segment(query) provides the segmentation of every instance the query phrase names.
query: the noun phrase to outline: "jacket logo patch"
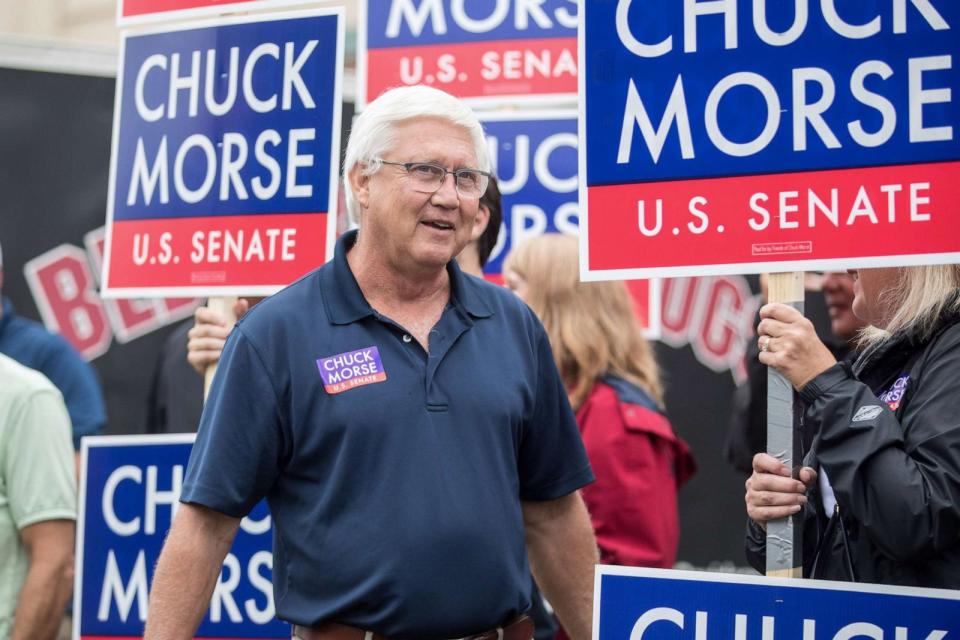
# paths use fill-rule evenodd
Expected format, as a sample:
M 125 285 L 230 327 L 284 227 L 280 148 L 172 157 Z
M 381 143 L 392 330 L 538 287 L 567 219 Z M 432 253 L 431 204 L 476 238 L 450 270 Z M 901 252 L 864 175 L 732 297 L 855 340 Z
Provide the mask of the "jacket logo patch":
M 373 346 L 318 359 L 316 361 L 326 391 L 330 394 L 337 394 L 358 387 L 385 381 L 387 376 L 382 364 L 377 346 Z
M 870 420 L 878 416 L 883 410 L 881 406 L 875 405 L 866 405 L 860 407 L 857 411 L 852 420 L 852 422 L 858 422 Z

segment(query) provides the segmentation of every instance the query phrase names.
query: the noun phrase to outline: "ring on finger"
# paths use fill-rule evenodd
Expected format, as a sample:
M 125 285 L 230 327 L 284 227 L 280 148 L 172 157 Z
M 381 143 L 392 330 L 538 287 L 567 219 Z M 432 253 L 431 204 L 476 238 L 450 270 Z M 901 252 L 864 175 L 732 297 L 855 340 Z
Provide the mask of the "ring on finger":
M 762 341 L 759 347 L 760 351 L 763 352 L 768 352 L 769 350 L 770 343 L 771 339 L 770 337 L 766 337 L 766 339 Z

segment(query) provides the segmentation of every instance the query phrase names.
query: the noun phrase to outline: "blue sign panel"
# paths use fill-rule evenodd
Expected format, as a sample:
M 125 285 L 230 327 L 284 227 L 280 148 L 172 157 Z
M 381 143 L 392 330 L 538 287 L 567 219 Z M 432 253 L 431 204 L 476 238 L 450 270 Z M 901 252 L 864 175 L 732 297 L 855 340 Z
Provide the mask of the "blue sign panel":
M 105 288 L 133 295 L 186 293 L 273 292 L 323 263 L 328 252 L 332 255 L 338 173 L 343 33 L 342 8 L 219 20 L 159 31 L 128 33 L 124 36 L 116 100 L 109 202 Z
M 941 590 L 722 574 L 601 566 L 596 571 L 593 640 L 854 640 L 948 640 L 960 632 L 960 592 Z
M 77 577 L 74 598 L 74 638 L 85 639 L 115 638 L 124 640 L 142 637 L 148 603 L 147 599 L 155 565 L 179 501 L 183 477 L 194 438 L 193 434 L 166 436 L 110 436 L 83 438 L 80 516 L 78 523 Z M 243 522 L 226 558 L 207 613 L 197 633 L 197 638 L 228 638 L 289 639 L 290 626 L 276 619 L 272 587 L 272 524 L 266 504 L 262 501 Z
M 960 4 L 954 0 L 707 1 L 651 0 L 584 0 L 580 33 L 581 159 L 584 274 L 587 279 L 717 274 L 950 263 L 960 259 L 957 207 L 960 160 L 960 37 Z
M 486 132 L 491 157 L 502 196 L 503 222 L 498 242 L 485 268 L 485 272 L 491 275 L 501 275 L 503 260 L 513 246 L 525 238 L 552 232 L 576 234 L 578 230 L 577 121 L 575 112 L 521 112 L 505 114 L 479 114 Z

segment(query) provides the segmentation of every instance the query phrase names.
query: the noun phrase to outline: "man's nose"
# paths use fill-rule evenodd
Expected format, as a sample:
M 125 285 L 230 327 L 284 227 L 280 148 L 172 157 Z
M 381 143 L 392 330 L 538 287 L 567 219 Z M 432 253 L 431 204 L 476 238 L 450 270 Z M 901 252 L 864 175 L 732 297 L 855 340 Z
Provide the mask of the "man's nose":
M 456 188 L 456 179 L 455 175 L 451 173 L 445 174 L 440 186 L 431 199 L 433 203 L 439 206 L 454 207 L 459 206 L 459 195 Z

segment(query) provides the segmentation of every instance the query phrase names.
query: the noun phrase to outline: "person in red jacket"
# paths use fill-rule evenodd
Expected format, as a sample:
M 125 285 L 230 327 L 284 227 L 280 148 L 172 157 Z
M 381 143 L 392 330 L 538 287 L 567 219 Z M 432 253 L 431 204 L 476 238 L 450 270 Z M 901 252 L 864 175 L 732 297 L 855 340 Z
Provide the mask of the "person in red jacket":
M 623 282 L 579 282 L 578 240 L 569 236 L 548 233 L 521 244 L 510 253 L 504 264 L 505 283 L 535 311 L 547 331 L 556 363 L 563 379 L 597 480 L 581 490 L 594 526 L 602 564 L 670 568 L 675 562 L 679 533 L 677 490 L 692 474 L 696 467 L 688 445 L 675 434 L 664 411 L 661 386 L 652 350 L 642 335 L 629 292 Z

